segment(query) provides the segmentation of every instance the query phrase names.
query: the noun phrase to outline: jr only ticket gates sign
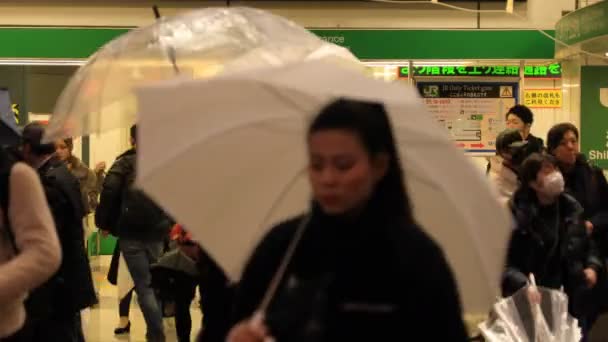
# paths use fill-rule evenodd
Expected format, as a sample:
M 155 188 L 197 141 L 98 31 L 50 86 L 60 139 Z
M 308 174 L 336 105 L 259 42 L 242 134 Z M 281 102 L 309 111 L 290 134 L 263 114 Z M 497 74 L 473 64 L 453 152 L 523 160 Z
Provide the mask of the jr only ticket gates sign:
M 469 153 L 484 154 L 495 153 L 495 141 L 497 136 L 505 127 L 505 115 L 511 107 L 517 103 L 518 83 L 471 83 L 445 82 L 441 83 L 429 82 L 419 82 L 417 86 L 420 93 L 424 99 L 427 107 L 439 124 L 447 130 L 457 146 Z

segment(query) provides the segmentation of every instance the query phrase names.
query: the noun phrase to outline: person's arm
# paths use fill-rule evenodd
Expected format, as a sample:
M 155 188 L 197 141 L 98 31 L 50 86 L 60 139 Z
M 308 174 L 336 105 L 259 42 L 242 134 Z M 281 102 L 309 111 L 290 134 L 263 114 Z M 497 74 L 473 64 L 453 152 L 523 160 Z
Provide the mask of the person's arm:
M 88 206 L 91 212 L 95 211 L 98 205 L 99 192 L 98 190 L 97 177 L 94 172 L 90 169 L 88 169 L 87 176 L 85 182 L 85 186 L 88 204 Z
M 601 169 L 594 169 L 593 177 L 595 178 L 595 182 L 592 182 L 596 187 L 599 194 L 599 205 L 600 209 L 594 216 L 589 219 L 589 222 L 593 225 L 593 229 L 606 233 L 608 233 L 608 183 L 604 174 Z
M 468 340 L 468 334 L 463 318 L 464 317 L 458 288 L 452 271 L 440 247 L 429 238 L 421 234 L 412 235 L 408 236 L 413 240 L 412 244 L 416 246 L 417 259 L 416 264 L 420 269 L 416 273 L 416 280 L 411 278 L 411 269 L 406 271 L 402 281 L 405 283 L 405 287 L 415 291 L 415 297 L 420 299 L 415 303 L 419 306 L 415 308 L 416 313 L 420 318 L 416 323 L 421 325 L 414 328 L 419 332 L 412 332 L 404 331 L 403 339 L 412 333 L 418 336 L 424 336 L 427 341 L 446 341 L 463 342 Z M 403 327 L 411 326 L 412 322 L 404 321 Z M 402 305 L 406 307 L 413 304 L 406 300 Z M 404 320 L 411 320 L 411 315 L 405 315 Z M 410 294 L 405 298 L 411 298 Z
M 284 224 L 271 230 L 254 251 L 242 275 L 241 279 L 236 288 L 236 297 L 234 302 L 232 318 L 232 323 L 235 324 L 252 316 L 258 308 L 274 275 L 278 268 L 293 234 L 294 230 L 292 224 Z
M 124 160 L 120 159 L 114 163 L 105 178 L 101 193 L 99 204 L 95 213 L 95 224 L 101 229 L 107 231 L 114 231 L 118 218 L 119 218 L 126 172 L 127 172 L 125 164 L 123 166 Z
M 0 303 L 6 302 L 38 287 L 50 278 L 58 269 L 61 263 L 61 250 L 54 224 L 39 178 L 35 171 L 23 164 L 19 163 L 12 168 L 9 182 L 10 192 L 8 215 L 18 251 L 17 255 L 7 263 L 0 265 Z
M 501 287 L 503 296 L 506 297 L 510 296 L 528 284 L 528 266 L 529 253 L 527 252 L 530 248 L 529 244 L 530 235 L 526 231 L 529 221 L 526 214 L 512 207 L 512 211 L 515 221 L 516 226 L 511 235 L 510 241 L 507 250 L 505 269 L 503 274 Z

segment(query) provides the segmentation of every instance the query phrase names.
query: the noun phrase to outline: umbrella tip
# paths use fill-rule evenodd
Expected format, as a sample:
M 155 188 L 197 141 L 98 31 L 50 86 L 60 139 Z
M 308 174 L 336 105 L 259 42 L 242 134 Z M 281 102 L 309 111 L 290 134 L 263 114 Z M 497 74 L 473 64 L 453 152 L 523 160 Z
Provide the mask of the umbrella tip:
M 156 19 L 160 19 L 161 18 L 159 9 L 157 5 L 153 5 L 152 10 L 153 8 L 154 15 Z

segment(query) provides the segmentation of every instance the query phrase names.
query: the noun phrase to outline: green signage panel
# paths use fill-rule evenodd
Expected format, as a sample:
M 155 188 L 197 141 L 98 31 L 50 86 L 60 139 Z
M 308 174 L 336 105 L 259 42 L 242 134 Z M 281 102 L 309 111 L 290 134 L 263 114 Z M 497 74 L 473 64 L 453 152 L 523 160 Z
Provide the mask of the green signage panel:
M 559 20 L 556 26 L 556 38 L 568 44 L 573 44 L 608 34 L 608 5 L 608 1 L 602 1 L 593 5 L 585 7 L 576 11 L 572 12 Z M 557 47 L 562 48 L 558 43 Z
M 608 170 L 608 66 L 583 66 L 581 72 L 581 150 L 588 158 L 591 163 Z
M 312 29 L 311 31 L 325 40 L 349 48 L 359 59 L 541 59 L 552 59 L 554 54 L 554 46 L 552 41 L 535 30 L 354 30 L 346 30 Z M 0 58 L 86 58 L 104 44 L 132 28 L 58 28 L 38 27 L 20 28 L 0 28 Z
M 520 66 L 500 66 L 426 66 L 414 67 L 414 76 L 430 77 L 435 76 L 443 77 L 454 76 L 489 77 L 519 77 L 520 71 Z M 561 65 L 557 63 L 540 66 L 525 66 L 524 73 L 525 77 L 530 78 L 561 78 Z M 409 77 L 409 67 L 398 67 L 398 73 L 401 78 Z
M 325 40 L 349 48 L 359 59 L 552 59 L 554 55 L 554 42 L 536 30 L 355 30 L 311 30 Z M 553 35 L 553 30 L 548 32 Z

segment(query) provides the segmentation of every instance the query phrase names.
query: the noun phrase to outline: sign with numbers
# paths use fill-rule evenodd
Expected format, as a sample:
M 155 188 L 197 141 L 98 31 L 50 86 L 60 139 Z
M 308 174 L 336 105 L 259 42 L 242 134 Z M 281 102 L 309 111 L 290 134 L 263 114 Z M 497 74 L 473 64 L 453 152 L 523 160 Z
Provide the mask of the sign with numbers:
M 427 108 L 439 125 L 449 133 L 456 146 L 468 153 L 481 154 L 495 154 L 495 142 L 497 134 L 505 129 L 504 114 L 517 102 L 518 84 L 514 83 L 458 82 L 418 82 L 417 86 L 420 93 L 423 98 Z
M 562 108 L 562 89 L 524 89 L 524 104 L 531 108 Z

